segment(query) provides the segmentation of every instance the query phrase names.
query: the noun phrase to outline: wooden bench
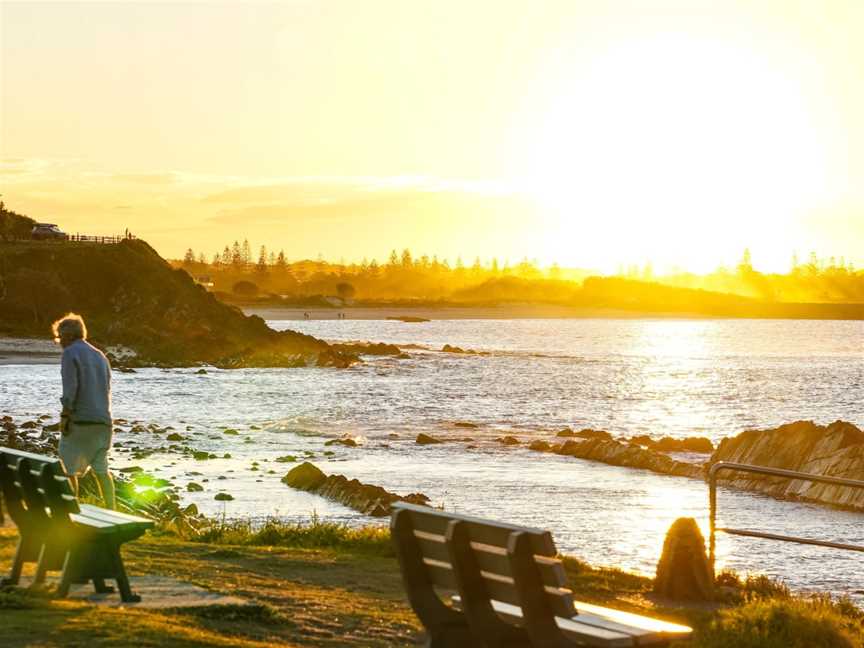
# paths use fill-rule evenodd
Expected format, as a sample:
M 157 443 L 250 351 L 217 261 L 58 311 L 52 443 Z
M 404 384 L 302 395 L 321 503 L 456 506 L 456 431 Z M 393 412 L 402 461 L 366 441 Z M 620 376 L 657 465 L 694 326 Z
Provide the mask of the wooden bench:
M 101 593 L 114 591 L 112 587 L 106 586 L 105 579 L 115 579 L 123 602 L 138 602 L 141 598 L 132 593 L 120 552 L 121 544 L 137 538 L 154 525 L 152 520 L 77 502 L 61 460 L 0 446 L 0 489 L 6 510 L 18 529 L 19 539 L 9 576 L 2 580 L 2 584 L 18 585 L 24 563 L 37 562 L 34 584 L 43 584 L 48 571 L 62 571 L 57 597 L 67 597 L 71 584 L 92 582 L 96 591 Z
M 692 630 L 688 627 L 575 601 L 549 531 L 505 524 L 399 502 L 393 504 L 391 530 L 408 598 L 413 609 L 427 630 L 429 647 L 470 647 L 482 645 L 490 648 L 590 646 L 598 647 L 663 646 L 674 640 L 688 638 Z

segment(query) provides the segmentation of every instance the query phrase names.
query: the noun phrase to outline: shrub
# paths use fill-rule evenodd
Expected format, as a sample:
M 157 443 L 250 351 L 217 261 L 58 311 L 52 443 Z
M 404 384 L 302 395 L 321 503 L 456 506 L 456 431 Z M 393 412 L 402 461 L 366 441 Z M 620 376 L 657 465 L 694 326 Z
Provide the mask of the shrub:
M 232 290 L 236 295 L 249 297 L 254 296 L 258 293 L 258 287 L 254 282 L 243 280 L 233 284 Z
M 741 606 L 721 611 L 697 638 L 695 645 L 701 648 L 864 648 L 864 624 L 860 618 L 846 613 L 842 603 L 835 603 L 828 598 L 819 597 L 807 598 L 755 598 Z

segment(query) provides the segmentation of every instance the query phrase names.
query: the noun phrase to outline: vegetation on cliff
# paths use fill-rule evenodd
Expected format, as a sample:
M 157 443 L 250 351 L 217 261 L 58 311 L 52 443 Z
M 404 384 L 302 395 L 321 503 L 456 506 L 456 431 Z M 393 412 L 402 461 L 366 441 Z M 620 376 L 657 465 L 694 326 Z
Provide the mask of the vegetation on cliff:
M 193 281 L 186 272 L 174 269 L 142 240 L 125 240 L 112 245 L 24 242 L 1 244 L 0 252 L 0 335 L 47 336 L 51 321 L 71 310 L 81 313 L 87 322 L 91 338 L 98 344 L 107 347 L 118 345 L 131 349 L 137 354 L 132 363 L 182 366 L 203 363 L 224 367 L 261 366 L 349 365 L 355 357 L 333 349 L 320 339 L 290 331 L 276 332 L 257 316 L 246 316 L 237 309 L 222 303 Z

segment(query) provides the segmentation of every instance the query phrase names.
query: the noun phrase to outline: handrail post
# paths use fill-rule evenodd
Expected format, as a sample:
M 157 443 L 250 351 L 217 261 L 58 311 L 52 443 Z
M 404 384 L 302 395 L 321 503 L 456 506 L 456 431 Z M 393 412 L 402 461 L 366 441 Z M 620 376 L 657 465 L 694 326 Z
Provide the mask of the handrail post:
M 717 474 L 712 468 L 709 472 L 709 562 L 712 574 L 712 578 L 716 578 L 716 571 L 715 567 L 716 557 L 716 518 L 717 496 Z

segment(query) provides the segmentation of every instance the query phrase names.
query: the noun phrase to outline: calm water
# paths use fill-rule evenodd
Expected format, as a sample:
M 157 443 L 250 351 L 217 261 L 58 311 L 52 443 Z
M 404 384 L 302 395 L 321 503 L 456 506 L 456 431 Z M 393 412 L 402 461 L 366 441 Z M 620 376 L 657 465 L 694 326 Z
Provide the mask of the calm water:
M 446 508 L 553 529 L 559 548 L 596 564 L 614 564 L 650 574 L 657 562 L 665 529 L 680 515 L 694 516 L 705 526 L 707 515 L 707 486 L 701 482 L 498 446 L 493 439 L 506 431 L 523 439 L 548 438 L 563 426 L 603 428 L 617 435 L 702 435 L 717 440 L 747 428 L 773 426 L 804 418 L 826 423 L 840 418 L 864 427 L 864 322 L 629 320 L 462 320 L 422 323 L 328 320 L 304 322 L 270 322 L 276 328 L 291 328 L 332 340 L 376 340 L 406 345 L 412 359 L 372 358 L 352 370 L 213 370 L 201 377 L 188 370 L 149 370 L 115 375 L 115 416 L 174 426 L 189 437 L 189 445 L 234 457 L 197 463 L 162 454 L 135 463 L 179 483 L 207 480 L 205 493 L 187 496 L 209 513 L 221 513 L 224 507 L 212 499 L 222 489 L 236 497 L 223 511 L 229 516 L 307 517 L 312 513 L 353 523 L 369 521 L 339 505 L 286 488 L 278 480 L 292 465 L 273 462 L 278 455 L 311 453 L 324 472 L 338 472 L 400 492 L 421 491 Z M 718 550 L 723 565 L 780 577 L 796 587 L 864 595 L 864 558 L 856 554 L 720 536 Z M 864 544 L 864 516 L 726 490 L 720 496 L 720 524 Z M 0 367 L 0 409 L 20 416 L 54 410 L 59 389 L 57 366 Z M 324 456 L 324 441 L 347 433 L 362 441 L 362 448 L 330 447 L 336 455 Z M 452 442 L 437 446 L 417 446 L 412 439 L 421 430 Z M 444 343 L 486 352 L 490 355 L 465 356 L 440 353 Z M 143 434 L 133 438 L 141 446 L 164 444 L 158 436 Z M 474 421 L 480 429 L 453 428 L 453 421 Z M 239 438 L 220 434 L 228 426 L 241 430 Z M 133 463 L 118 453 L 117 466 Z M 259 471 L 250 470 L 253 459 L 262 465 Z

